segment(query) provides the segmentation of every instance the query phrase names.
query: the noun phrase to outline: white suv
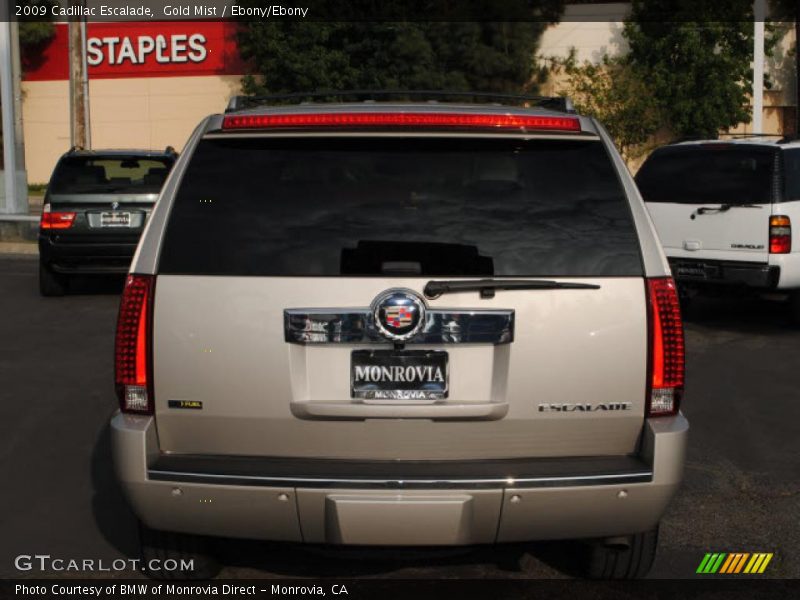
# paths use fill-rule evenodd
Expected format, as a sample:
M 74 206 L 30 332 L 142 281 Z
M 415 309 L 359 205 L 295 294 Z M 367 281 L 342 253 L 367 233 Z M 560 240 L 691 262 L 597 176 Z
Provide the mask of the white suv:
M 800 244 L 793 238 L 792 223 L 800 223 L 800 142 L 784 143 L 768 138 L 713 140 L 678 143 L 660 148 L 653 152 L 637 173 L 636 181 L 655 224 L 677 281 L 687 295 L 695 291 L 717 291 L 735 286 L 762 292 L 782 293 L 791 300 L 793 318 L 800 324 Z
M 451 546 L 556 539 L 578 540 L 587 575 L 629 578 L 647 573 L 655 554 L 658 522 L 681 482 L 688 425 L 679 408 L 683 387 L 684 344 L 677 294 L 651 223 L 628 170 L 598 122 L 565 110 L 481 104 L 355 102 L 344 104 L 267 105 L 208 117 L 196 130 L 165 186 L 133 262 L 121 304 L 116 344 L 116 382 L 121 411 L 111 421 L 117 475 L 141 524 L 143 557 L 193 558 L 195 569 L 175 576 L 207 577 L 216 571 L 207 543 L 215 536 L 339 545 Z

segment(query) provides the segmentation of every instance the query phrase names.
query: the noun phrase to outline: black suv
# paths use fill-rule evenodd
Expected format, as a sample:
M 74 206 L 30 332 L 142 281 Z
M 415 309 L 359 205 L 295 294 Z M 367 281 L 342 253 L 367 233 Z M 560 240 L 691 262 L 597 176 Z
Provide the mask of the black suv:
M 40 274 L 40 291 L 43 296 L 61 296 L 67 291 L 70 275 L 125 273 L 128 269 L 144 226 L 177 156 L 172 146 L 162 151 L 132 150 L 71 150 L 60 158 L 53 172 L 45 196 L 39 234 Z

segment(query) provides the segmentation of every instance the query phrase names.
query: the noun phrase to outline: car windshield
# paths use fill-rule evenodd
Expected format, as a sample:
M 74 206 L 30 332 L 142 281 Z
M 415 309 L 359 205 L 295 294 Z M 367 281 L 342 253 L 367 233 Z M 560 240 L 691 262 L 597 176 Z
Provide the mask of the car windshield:
M 100 157 L 68 156 L 60 161 L 53 175 L 49 188 L 51 194 L 67 195 L 74 194 L 158 194 L 173 164 L 172 158 L 161 158 L 129 156 Z
M 384 275 L 553 276 L 632 276 L 641 274 L 640 247 L 628 204 L 608 153 L 598 140 L 435 138 L 282 138 L 221 136 L 202 140 L 192 157 L 173 206 L 161 256 L 160 271 L 165 273 L 312 276 Z
M 696 204 L 746 204 L 769 203 L 773 200 L 776 150 L 772 148 L 738 144 L 711 143 L 693 145 L 664 147 L 654 152 L 637 173 L 636 181 L 645 202 Z

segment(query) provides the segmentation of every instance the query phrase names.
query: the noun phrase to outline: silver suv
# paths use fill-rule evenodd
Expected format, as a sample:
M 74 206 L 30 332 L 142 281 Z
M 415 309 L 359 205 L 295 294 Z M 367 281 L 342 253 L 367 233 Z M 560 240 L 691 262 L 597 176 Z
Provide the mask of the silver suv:
M 360 102 L 257 107 L 210 116 L 198 126 L 168 179 L 135 256 L 121 302 L 116 341 L 116 385 L 121 409 L 111 422 L 116 473 L 141 524 L 143 558 L 192 558 L 193 568 L 174 577 L 209 577 L 218 569 L 208 545 L 215 536 L 357 546 L 452 546 L 575 539 L 589 577 L 642 577 L 654 559 L 659 520 L 681 482 L 688 425 L 679 410 L 684 378 L 684 343 L 678 300 L 665 258 L 633 180 L 601 124 L 550 98 L 539 107 L 480 104 Z

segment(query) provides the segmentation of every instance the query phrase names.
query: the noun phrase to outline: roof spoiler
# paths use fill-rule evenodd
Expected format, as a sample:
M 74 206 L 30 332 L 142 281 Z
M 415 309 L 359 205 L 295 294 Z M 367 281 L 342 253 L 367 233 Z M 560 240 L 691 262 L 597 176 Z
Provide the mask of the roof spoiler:
M 292 105 L 316 102 L 350 102 L 401 101 L 413 100 L 434 103 L 441 101 L 456 100 L 528 107 L 533 106 L 570 114 L 577 113 L 570 98 L 563 96 L 535 96 L 486 92 L 479 92 L 412 90 L 375 91 L 367 90 L 348 90 L 346 91 L 327 91 L 302 93 L 249 96 L 239 95 L 231 97 L 226 108 L 225 113 L 264 106 Z

